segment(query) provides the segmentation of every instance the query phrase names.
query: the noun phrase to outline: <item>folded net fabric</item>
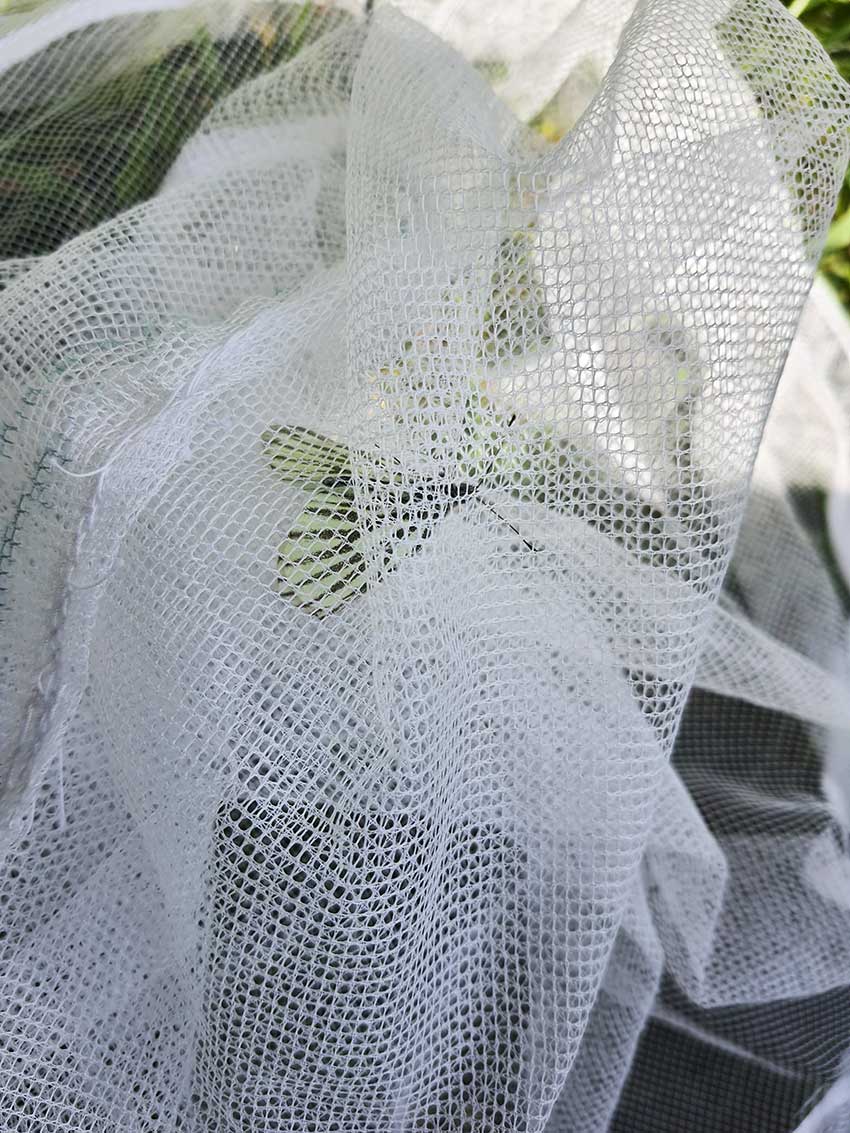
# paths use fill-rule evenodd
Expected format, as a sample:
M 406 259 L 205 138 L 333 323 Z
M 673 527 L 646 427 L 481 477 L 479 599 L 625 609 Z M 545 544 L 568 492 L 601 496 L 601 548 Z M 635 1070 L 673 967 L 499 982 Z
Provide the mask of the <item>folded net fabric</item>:
M 5 287 L 0 295 L 2 596 L 0 1112 L 6 1128 L 124 1131 L 596 1131 L 699 1128 L 683 1091 L 687 1039 L 744 1067 L 737 1102 L 719 1062 L 712 1094 L 728 1107 L 707 1129 L 791 1129 L 798 1121 L 839 1122 L 848 1035 L 847 678 L 840 563 L 816 551 L 840 524 L 846 385 L 817 314 L 751 481 L 756 454 L 847 160 L 850 101 L 824 53 L 788 13 L 769 0 L 657 0 L 640 4 L 505 6 L 344 6 L 56 4 L 8 18 L 0 44 Z M 553 145 L 522 124 L 555 100 L 567 132 Z M 772 1071 L 788 1088 L 765 1092 L 773 1126 L 755 1111 L 749 1067 Z M 788 441 L 806 396 L 831 442 Z

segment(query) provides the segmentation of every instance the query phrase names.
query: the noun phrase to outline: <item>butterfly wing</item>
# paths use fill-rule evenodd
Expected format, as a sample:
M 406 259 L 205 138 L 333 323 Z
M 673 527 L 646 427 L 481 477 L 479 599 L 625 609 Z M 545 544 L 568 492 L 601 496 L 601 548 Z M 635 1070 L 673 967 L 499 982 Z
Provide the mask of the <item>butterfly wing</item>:
M 337 611 L 352 598 L 364 592 L 366 588 L 365 560 L 361 549 L 362 529 L 356 509 L 352 490 L 321 487 L 315 492 L 278 549 L 277 562 L 277 590 L 307 612 L 321 618 Z
M 307 428 L 282 426 L 263 434 L 264 450 L 272 468 L 285 482 L 296 484 L 311 493 L 309 500 L 278 549 L 276 590 L 308 613 L 320 618 L 337 611 L 348 601 L 366 589 L 365 563 L 361 547 L 363 526 L 355 504 L 351 457 L 349 447 Z
M 372 456 L 368 462 L 367 487 L 373 490 L 372 506 L 363 515 L 356 506 L 350 448 L 315 431 L 299 427 L 279 427 L 264 434 L 265 453 L 273 469 L 288 483 L 296 484 L 311 493 L 309 500 L 278 549 L 276 590 L 308 613 L 320 618 L 337 612 L 349 601 L 367 589 L 367 559 L 378 562 L 381 573 L 392 569 L 399 558 L 416 550 L 423 540 L 421 508 L 404 488 L 402 475 L 387 462 Z
M 353 476 L 349 447 L 307 428 L 296 426 L 280 426 L 263 433 L 264 453 L 268 458 L 272 468 L 284 481 L 305 486 L 332 488 L 351 484 Z
M 309 500 L 278 549 L 276 588 L 283 596 L 319 619 L 337 611 L 367 589 L 367 561 L 376 562 L 381 575 L 391 571 L 404 557 L 417 551 L 433 532 L 439 519 L 452 507 L 475 495 L 483 481 L 497 469 L 504 429 L 512 424 L 495 413 L 486 400 L 475 398 L 467 406 L 466 442 L 457 455 L 461 481 L 424 481 L 416 488 L 407 487 L 401 470 L 372 454 L 368 462 L 367 489 L 373 489 L 367 516 L 356 507 L 350 448 L 315 431 L 299 427 L 279 427 L 264 434 L 265 452 L 273 469 L 288 483 L 296 484 L 311 493 Z

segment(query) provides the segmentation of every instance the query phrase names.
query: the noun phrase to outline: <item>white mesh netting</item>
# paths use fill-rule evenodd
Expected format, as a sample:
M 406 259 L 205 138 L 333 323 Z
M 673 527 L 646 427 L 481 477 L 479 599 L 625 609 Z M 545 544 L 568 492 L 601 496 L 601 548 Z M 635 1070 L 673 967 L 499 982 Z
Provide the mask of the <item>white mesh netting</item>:
M 812 37 L 774 0 L 605 2 L 354 4 L 74 2 L 0 18 L 0 667 L 4 681 L 0 733 L 0 1112 L 3 1131 L 90 1130 L 99 1133 L 534 1133 L 843 1130 L 850 1124 L 850 360 L 850 329 L 827 291 L 812 292 L 759 447 L 848 157 L 849 93 Z M 554 106 L 566 132 L 553 144 L 523 123 Z

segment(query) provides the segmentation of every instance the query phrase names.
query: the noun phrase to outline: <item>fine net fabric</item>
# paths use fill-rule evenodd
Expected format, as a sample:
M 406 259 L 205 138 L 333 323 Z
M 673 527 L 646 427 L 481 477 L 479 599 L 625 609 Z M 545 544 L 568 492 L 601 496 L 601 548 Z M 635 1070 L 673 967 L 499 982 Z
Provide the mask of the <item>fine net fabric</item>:
M 0 1113 L 4 1129 L 212 1133 L 446 1133 L 845 1129 L 850 1118 L 850 601 L 850 334 L 829 293 L 810 284 L 848 154 L 848 91 L 815 41 L 774 0 L 649 0 L 591 5 L 549 0 L 523 6 L 415 1 L 362 14 L 356 5 L 93 5 L 74 0 L 0 22 L 0 253 L 0 581 L 0 847 Z M 700 1060 L 720 1111 L 686 1098 L 686 1060 Z M 554 106 L 566 132 L 551 145 L 525 123 Z

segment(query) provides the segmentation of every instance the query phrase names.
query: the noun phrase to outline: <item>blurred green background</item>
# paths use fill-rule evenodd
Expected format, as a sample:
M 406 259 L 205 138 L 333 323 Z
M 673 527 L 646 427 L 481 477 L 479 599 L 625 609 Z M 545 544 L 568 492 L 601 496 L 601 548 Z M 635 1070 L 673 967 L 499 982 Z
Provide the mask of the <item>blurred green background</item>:
M 808 29 L 814 33 L 831 57 L 837 69 L 845 80 L 850 81 L 850 0 L 783 0 L 790 11 L 800 19 Z M 847 171 L 840 195 L 836 214 L 829 231 L 821 265 L 822 270 L 839 295 L 846 309 L 850 312 L 850 170 Z

